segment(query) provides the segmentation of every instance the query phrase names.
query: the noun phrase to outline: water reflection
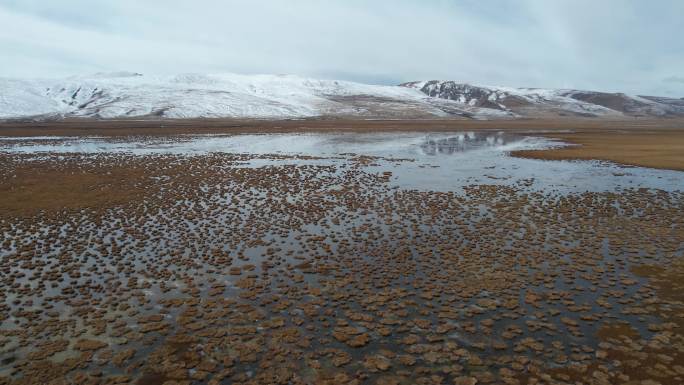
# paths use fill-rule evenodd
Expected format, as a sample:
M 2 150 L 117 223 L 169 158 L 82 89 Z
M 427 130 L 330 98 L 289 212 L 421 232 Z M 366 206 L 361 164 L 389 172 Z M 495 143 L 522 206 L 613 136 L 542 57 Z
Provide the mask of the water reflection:
M 398 188 L 441 191 L 461 191 L 464 186 L 475 184 L 503 185 L 559 192 L 614 191 L 624 188 L 654 188 L 670 191 L 681 191 L 682 172 L 633 167 L 627 170 L 618 165 L 594 161 L 544 161 L 511 157 L 510 151 L 548 148 L 564 145 L 551 139 L 492 130 L 463 132 L 386 132 L 364 133 L 350 132 L 218 135 L 186 135 L 148 138 L 136 137 L 121 138 L 83 137 L 66 137 L 47 140 L 43 138 L 6 139 L 0 137 L 0 151 L 40 155 L 45 152 L 68 153 L 100 153 L 144 155 L 155 154 L 169 154 L 198 156 L 214 153 L 243 154 L 259 158 L 249 162 L 249 167 L 259 167 L 271 164 L 323 164 L 343 167 L 358 155 L 378 157 L 369 167 L 380 173 L 388 171 L 392 172 L 391 184 Z M 303 159 L 298 156 L 311 156 L 317 159 Z M 285 156 L 267 158 L 274 154 Z
M 508 144 L 521 141 L 523 137 L 518 135 L 502 133 L 472 132 L 466 132 L 443 138 L 439 138 L 427 137 L 424 143 L 421 144 L 420 147 L 425 155 L 435 155 L 442 154 L 449 155 L 487 147 L 499 147 Z
M 518 149 L 547 148 L 554 145 L 553 141 L 543 138 L 537 138 L 500 132 L 465 132 L 443 133 L 398 132 L 366 133 L 341 133 L 281 134 L 209 135 L 187 136 L 176 136 L 149 138 L 132 137 L 124 140 L 98 137 L 65 137 L 48 140 L 41 138 L 0 138 L 0 151 L 29 153 L 54 152 L 100 153 L 105 152 L 141 154 L 139 155 L 168 153 L 179 154 L 200 154 L 212 152 L 261 154 L 289 154 L 323 156 L 353 153 L 374 156 L 414 156 L 449 155 L 484 148 L 508 151 Z M 516 147 L 503 148 L 511 145 Z

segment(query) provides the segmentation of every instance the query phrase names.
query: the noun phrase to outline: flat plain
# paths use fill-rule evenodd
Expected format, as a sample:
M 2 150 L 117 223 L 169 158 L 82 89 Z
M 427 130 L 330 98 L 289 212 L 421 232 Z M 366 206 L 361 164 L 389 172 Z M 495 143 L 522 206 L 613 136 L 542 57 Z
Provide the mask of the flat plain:
M 169 121 L 68 121 L 45 123 L 2 123 L 0 132 L 0 384 L 488 384 L 680 384 L 684 382 L 684 156 L 684 122 L 680 120 L 609 120 L 567 120 L 455 121 L 356 121 L 334 120 L 266 121 L 189 120 Z

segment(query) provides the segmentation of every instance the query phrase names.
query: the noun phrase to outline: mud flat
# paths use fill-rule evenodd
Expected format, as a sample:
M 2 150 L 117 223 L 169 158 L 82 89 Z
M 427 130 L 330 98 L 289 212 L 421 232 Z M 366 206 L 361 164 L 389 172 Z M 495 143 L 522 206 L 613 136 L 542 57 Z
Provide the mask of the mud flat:
M 528 384 L 682 384 L 684 380 L 684 172 L 629 167 L 595 161 L 548 161 L 510 157 L 510 151 L 550 148 L 559 143 L 539 134 L 482 128 L 478 130 L 382 132 L 178 135 L 146 137 L 0 137 L 0 384 Z

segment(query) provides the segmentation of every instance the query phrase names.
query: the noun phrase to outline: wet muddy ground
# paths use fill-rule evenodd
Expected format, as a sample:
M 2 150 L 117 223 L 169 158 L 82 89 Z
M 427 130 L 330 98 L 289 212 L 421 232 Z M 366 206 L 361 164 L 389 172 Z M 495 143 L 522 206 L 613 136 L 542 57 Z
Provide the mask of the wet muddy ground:
M 682 384 L 684 377 L 684 172 L 629 167 L 602 162 L 544 161 L 509 157 L 508 152 L 560 146 L 552 140 L 493 131 L 440 133 L 226 135 L 141 138 L 0 138 L 0 377 L 0 384 L 525 384 Z

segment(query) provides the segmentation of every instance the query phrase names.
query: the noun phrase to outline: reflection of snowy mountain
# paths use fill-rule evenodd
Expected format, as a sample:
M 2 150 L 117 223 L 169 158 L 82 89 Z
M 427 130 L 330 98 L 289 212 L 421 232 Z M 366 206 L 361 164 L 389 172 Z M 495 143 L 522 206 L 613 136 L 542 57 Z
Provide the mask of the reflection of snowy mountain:
M 424 154 L 430 155 L 443 154 L 450 154 L 464 152 L 481 148 L 494 147 L 500 147 L 510 143 L 520 142 L 520 136 L 503 133 L 473 132 L 466 132 L 443 138 L 428 138 L 421 144 L 421 148 Z
M 664 116 L 684 113 L 684 101 L 664 98 L 630 97 L 620 95 L 573 91 L 514 89 L 478 87 L 448 82 L 417 82 L 396 86 L 381 86 L 342 81 L 310 79 L 286 75 L 243 75 L 227 74 L 207 75 L 191 74 L 172 76 L 145 76 L 135 73 L 115 73 L 62 79 L 25 80 L 13 79 L 0 79 L 0 118 L 57 118 L 66 117 L 121 118 L 137 117 L 152 118 L 197 118 L 201 117 L 258 118 L 352 117 L 363 118 L 512 118 L 517 116 L 570 115 L 609 116 L 636 115 L 651 115 Z

